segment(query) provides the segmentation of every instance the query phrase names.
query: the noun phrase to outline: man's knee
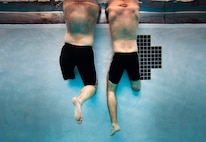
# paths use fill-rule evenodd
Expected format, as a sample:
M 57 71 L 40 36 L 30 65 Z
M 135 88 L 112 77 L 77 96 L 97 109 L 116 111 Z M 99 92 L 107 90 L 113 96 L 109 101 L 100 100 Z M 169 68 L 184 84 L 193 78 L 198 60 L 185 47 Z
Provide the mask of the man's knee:
M 95 85 L 86 85 L 82 88 L 81 92 L 90 92 L 91 94 L 95 94 L 97 89 L 97 86 Z
M 141 80 L 136 80 L 138 81 L 131 81 L 131 86 L 134 91 L 140 91 L 141 89 Z
M 109 79 L 107 82 L 107 91 L 110 91 L 115 92 L 117 88 L 118 84 L 116 84 L 112 83 Z

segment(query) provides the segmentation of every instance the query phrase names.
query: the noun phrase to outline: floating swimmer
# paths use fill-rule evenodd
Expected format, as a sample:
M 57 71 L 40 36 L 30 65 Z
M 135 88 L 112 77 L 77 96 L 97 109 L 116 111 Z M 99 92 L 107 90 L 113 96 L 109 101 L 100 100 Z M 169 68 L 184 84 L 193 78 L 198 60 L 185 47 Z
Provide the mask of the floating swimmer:
M 113 49 L 114 53 L 113 57 L 108 74 L 107 87 L 107 103 L 111 121 L 112 126 L 112 130 L 110 134 L 111 136 L 120 131 L 120 127 L 117 120 L 117 109 L 116 90 L 124 70 L 126 70 L 128 74 L 129 78 L 131 82 L 131 86 L 133 90 L 138 91 L 141 89 L 141 84 L 139 70 L 138 56 L 137 52 L 138 50 L 136 40 L 137 36 L 137 32 L 139 20 L 139 2 L 136 0 L 109 0 L 107 9 L 109 21 Z
M 94 36 L 95 26 L 97 22 L 98 16 L 100 9 L 98 4 L 96 0 L 65 0 L 63 3 L 63 9 L 65 20 L 67 30 L 64 39 L 65 43 L 62 49 L 60 57 L 60 65 L 62 73 L 64 80 L 71 79 L 75 79 L 74 68 L 76 65 L 84 84 L 84 86 L 81 91 L 79 96 L 73 98 L 72 101 L 74 105 L 74 117 L 78 124 L 82 124 L 82 106 L 85 101 L 90 98 L 95 94 L 96 90 L 96 72 L 94 62 L 94 55 L 92 47 L 94 42 Z

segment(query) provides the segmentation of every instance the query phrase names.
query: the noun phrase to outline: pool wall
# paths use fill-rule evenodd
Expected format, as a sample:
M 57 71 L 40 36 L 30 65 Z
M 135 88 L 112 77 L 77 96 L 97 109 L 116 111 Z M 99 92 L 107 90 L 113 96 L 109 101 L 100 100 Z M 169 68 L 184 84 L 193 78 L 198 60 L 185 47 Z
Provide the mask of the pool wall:
M 171 1 L 167 2 L 155 1 L 145 0 L 140 2 L 140 23 L 168 23 L 172 24 L 177 23 L 206 23 L 206 1 L 202 0 L 195 0 L 191 2 L 185 2 Z M 59 1 L 54 3 L 48 2 L 0 2 L 0 23 L 3 24 L 47 24 L 64 23 L 64 20 L 62 10 L 62 3 L 63 2 Z M 100 2 L 101 9 L 102 7 L 102 12 L 104 12 L 105 5 Z M 106 24 L 108 20 L 105 20 L 97 22 L 101 24 Z

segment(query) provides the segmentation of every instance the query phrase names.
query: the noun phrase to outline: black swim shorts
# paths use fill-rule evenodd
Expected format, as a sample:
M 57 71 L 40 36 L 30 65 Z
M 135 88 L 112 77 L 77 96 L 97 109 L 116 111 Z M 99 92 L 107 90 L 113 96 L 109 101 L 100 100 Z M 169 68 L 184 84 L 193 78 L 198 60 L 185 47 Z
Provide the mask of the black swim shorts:
M 74 69 L 76 65 L 83 81 L 84 85 L 95 85 L 96 83 L 96 72 L 94 62 L 94 54 L 91 46 L 77 46 L 66 43 L 65 44 L 62 48 L 60 56 L 60 65 L 62 73 L 64 80 L 70 79 L 74 79 L 75 78 Z
M 131 53 L 116 53 L 114 54 L 112 62 L 110 66 L 109 74 L 109 79 L 112 83 L 117 84 L 118 84 L 120 80 L 124 70 L 126 69 L 127 73 L 128 73 L 129 79 L 135 81 L 140 79 L 139 68 L 138 56 L 137 52 L 133 52 Z

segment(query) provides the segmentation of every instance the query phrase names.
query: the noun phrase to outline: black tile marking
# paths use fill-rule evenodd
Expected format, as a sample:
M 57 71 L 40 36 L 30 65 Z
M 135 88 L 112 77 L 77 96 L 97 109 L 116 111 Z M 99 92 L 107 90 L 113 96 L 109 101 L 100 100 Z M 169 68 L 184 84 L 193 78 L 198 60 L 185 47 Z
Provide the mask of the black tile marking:
M 138 54 L 139 56 L 139 63 L 140 79 L 143 80 L 150 80 L 151 78 L 151 69 L 155 69 L 162 68 L 162 47 L 160 46 L 151 46 L 151 35 L 137 35 Z

